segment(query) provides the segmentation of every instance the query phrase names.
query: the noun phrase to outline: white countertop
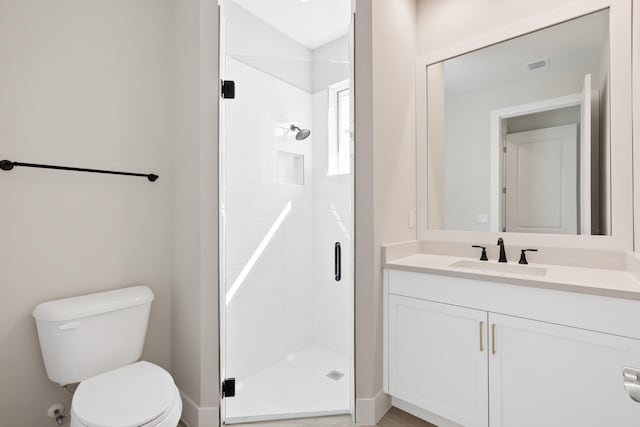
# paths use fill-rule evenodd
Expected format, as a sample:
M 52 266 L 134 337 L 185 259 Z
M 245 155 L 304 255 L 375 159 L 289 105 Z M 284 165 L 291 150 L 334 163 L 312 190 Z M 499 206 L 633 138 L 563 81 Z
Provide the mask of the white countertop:
M 531 263 L 530 267 L 541 267 L 546 268 L 546 274 L 542 276 L 509 273 L 452 267 L 451 264 L 462 260 L 477 261 L 477 259 L 453 256 L 419 253 L 384 262 L 384 268 L 458 277 L 476 280 L 480 280 L 534 287 L 628 299 L 640 300 L 640 281 L 629 271 L 623 270 Z M 497 264 L 496 260 L 485 262 Z M 520 264 L 510 262 L 514 266 Z

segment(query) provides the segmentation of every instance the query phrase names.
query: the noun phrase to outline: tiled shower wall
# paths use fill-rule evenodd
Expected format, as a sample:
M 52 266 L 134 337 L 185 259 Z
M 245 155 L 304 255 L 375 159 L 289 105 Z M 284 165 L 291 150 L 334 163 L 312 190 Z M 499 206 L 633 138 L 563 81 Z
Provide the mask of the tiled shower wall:
M 312 219 L 313 215 L 312 194 L 312 138 L 296 142 L 293 132 L 287 130 L 289 124 L 296 123 L 308 127 L 311 123 L 311 97 L 308 93 L 229 57 L 226 70 L 236 81 L 237 90 L 236 99 L 225 103 L 225 157 L 226 162 L 225 213 L 227 227 L 226 246 L 226 287 L 228 294 L 236 289 L 227 305 L 227 371 L 238 377 L 245 377 L 311 344 L 313 283 L 312 272 Z M 304 156 L 304 184 L 281 183 L 279 176 L 278 159 L 278 151 Z M 241 282 L 237 282 L 245 270 L 246 278 Z

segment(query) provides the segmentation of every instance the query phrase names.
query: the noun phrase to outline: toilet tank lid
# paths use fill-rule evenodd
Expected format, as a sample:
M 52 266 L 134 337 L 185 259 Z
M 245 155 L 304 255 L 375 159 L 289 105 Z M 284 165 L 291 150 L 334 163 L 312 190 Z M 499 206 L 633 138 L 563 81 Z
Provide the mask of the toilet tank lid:
M 96 315 L 150 303 L 154 297 L 153 293 L 149 287 L 145 286 L 135 286 L 126 288 L 68 298 L 49 301 L 40 304 L 33 310 L 33 317 L 39 321 L 49 322 L 67 321 Z

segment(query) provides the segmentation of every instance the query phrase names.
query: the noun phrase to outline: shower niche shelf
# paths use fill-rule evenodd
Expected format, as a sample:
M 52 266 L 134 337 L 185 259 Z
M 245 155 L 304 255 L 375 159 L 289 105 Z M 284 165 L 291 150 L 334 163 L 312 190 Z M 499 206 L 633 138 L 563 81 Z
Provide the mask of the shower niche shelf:
M 289 184 L 304 185 L 304 155 L 296 153 L 288 152 L 279 150 L 277 153 L 277 173 L 278 183 L 283 184 Z

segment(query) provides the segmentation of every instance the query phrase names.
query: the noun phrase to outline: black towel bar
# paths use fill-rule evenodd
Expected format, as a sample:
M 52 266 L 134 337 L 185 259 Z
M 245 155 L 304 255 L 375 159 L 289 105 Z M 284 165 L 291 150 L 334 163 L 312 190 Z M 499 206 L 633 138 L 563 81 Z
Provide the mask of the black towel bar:
M 0 160 L 0 169 L 7 171 L 11 170 L 15 167 L 29 167 L 50 169 L 85 172 L 120 175 L 135 176 L 146 177 L 149 181 L 154 182 L 160 177 L 154 174 L 148 174 L 129 172 L 94 169 L 50 165 L 16 162 L 8 160 Z

